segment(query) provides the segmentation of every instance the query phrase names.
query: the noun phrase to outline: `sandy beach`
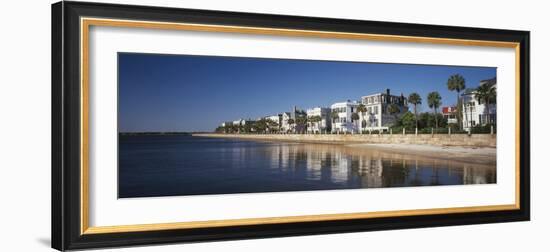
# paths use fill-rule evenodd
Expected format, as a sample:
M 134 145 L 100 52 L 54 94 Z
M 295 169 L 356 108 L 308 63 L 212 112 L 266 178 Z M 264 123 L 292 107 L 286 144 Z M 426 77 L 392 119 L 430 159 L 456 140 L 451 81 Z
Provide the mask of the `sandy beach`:
M 452 146 L 421 145 L 419 144 L 347 144 L 348 147 L 361 148 L 372 150 L 381 150 L 395 153 L 420 156 L 427 158 L 432 158 L 466 162 L 486 164 L 496 164 L 496 148 L 486 147 L 474 147 Z

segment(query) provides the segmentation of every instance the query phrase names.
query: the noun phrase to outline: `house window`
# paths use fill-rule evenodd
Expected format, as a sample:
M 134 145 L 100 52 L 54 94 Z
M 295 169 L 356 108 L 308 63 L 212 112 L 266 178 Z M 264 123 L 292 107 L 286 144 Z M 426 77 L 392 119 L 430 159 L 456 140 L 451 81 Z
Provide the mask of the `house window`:
M 378 97 L 375 97 L 374 100 L 375 103 L 378 102 Z
M 377 106 L 375 107 L 374 108 L 374 114 L 376 114 L 377 116 L 378 112 L 378 106 Z

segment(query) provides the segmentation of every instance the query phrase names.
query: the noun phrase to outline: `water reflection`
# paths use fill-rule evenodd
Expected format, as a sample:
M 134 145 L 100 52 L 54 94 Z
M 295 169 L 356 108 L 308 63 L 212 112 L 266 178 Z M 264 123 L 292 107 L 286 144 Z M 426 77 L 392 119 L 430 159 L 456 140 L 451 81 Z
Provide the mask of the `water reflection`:
M 324 144 L 314 144 L 246 141 L 234 139 L 219 139 L 183 136 L 127 136 L 119 138 L 119 197 L 135 197 L 240 193 L 293 191 L 365 188 L 442 185 L 481 184 L 496 182 L 496 162 L 485 163 L 473 162 L 478 160 L 440 157 L 426 157 L 390 152 L 378 149 L 367 149 L 362 147 Z
M 446 160 L 444 156 L 433 158 L 427 158 L 415 155 L 402 154 L 354 146 L 353 147 L 337 145 L 309 144 L 275 144 L 269 146 L 269 153 L 272 164 L 271 168 L 287 172 L 304 173 L 299 169 L 305 169 L 305 178 L 314 181 L 324 181 L 329 180 L 334 183 L 348 184 L 359 183 L 360 188 L 371 188 L 409 186 L 467 184 L 484 184 L 496 182 L 496 165 L 471 163 L 466 160 L 462 162 L 454 160 Z

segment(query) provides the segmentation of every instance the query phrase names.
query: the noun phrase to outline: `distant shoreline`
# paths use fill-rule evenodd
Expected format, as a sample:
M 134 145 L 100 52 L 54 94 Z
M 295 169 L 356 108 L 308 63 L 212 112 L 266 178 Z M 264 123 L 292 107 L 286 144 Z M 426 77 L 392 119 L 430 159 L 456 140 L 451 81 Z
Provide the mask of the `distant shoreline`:
M 118 134 L 122 136 L 126 136 L 143 135 L 191 135 L 196 133 L 188 132 L 119 132 Z

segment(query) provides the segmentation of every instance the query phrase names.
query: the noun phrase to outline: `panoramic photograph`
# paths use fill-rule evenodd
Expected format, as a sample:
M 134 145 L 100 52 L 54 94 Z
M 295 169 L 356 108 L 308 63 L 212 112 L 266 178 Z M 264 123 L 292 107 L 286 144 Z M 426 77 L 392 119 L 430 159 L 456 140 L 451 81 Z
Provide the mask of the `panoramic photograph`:
M 227 194 L 352 189 L 375 189 L 429 186 L 466 186 L 496 183 L 497 83 L 497 69 L 493 67 L 407 64 L 289 59 L 128 53 L 118 54 L 118 198 Z

